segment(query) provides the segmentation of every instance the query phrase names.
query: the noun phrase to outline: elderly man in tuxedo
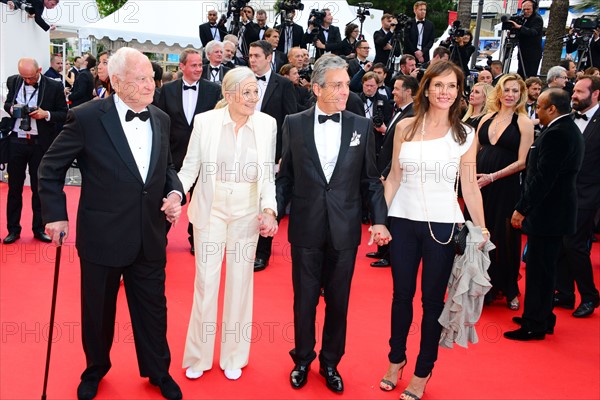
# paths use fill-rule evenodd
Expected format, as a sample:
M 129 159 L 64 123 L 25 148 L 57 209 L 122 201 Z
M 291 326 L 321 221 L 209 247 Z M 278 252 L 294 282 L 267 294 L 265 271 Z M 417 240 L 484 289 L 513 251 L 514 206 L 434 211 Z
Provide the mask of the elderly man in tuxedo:
M 208 43 L 205 48 L 205 53 L 209 63 L 203 64 L 202 78 L 214 83 L 221 84 L 225 75 L 231 68 L 222 65 L 224 52 L 224 43 L 214 40 Z
M 180 170 L 187 150 L 194 122 L 195 116 L 200 113 L 213 109 L 219 100 L 221 90 L 220 85 L 201 78 L 203 71 L 202 57 L 198 51 L 193 49 L 185 49 L 179 56 L 179 67 L 183 74 L 182 78 L 165 84 L 161 89 L 158 101 L 158 107 L 169 115 L 171 121 L 170 128 L 170 146 L 176 171 Z M 194 254 L 193 226 L 189 223 L 188 228 L 190 246 L 190 252 Z M 167 225 L 167 233 L 171 226 Z
M 410 54 L 414 56 L 419 64 L 427 63 L 430 60 L 429 53 L 433 45 L 434 37 L 434 24 L 430 20 L 426 20 L 427 4 L 425 1 L 418 1 L 414 3 L 413 10 L 415 14 L 415 19 L 406 28 L 404 39 L 404 54 Z
M 595 216 L 600 206 L 600 137 L 600 77 L 585 75 L 578 79 L 575 85 L 572 97 L 573 108 L 576 112 L 572 114 L 576 124 L 582 132 L 585 142 L 585 150 L 582 167 L 577 177 L 577 231 L 572 235 L 568 235 L 563 238 L 563 249 L 559 263 L 556 288 L 557 292 L 554 297 L 554 305 L 572 309 L 575 304 L 575 282 L 582 301 L 572 315 L 577 318 L 582 318 L 591 315 L 600 304 L 600 298 L 598 290 L 595 285 L 590 254 L 591 248 L 589 241 L 593 234 Z
M 564 235 L 572 235 L 576 230 L 577 197 L 576 178 L 582 163 L 584 152 L 584 139 L 579 129 L 569 114 L 571 107 L 569 94 L 561 89 L 549 89 L 540 95 L 537 106 L 540 123 L 546 127 L 531 147 L 527 160 L 526 178 L 523 184 L 521 197 L 516 206 L 511 221 L 512 227 L 522 229 L 528 236 L 528 244 L 524 311 L 522 317 L 513 317 L 513 321 L 521 326 L 519 329 L 503 333 L 507 339 L 525 341 L 545 339 L 545 335 L 553 333 L 557 317 L 553 313 L 553 298 L 558 261 Z
M 110 351 L 113 341 L 117 296 L 122 275 L 131 318 L 140 375 L 149 378 L 151 384 L 159 387 L 163 396 L 168 399 L 182 399 L 181 390 L 169 374 L 170 352 L 166 337 L 167 325 L 167 312 L 165 292 L 165 272 L 166 256 L 165 219 L 175 224 L 180 215 L 183 189 L 172 163 L 169 147 L 169 117 L 152 104 L 155 85 L 150 60 L 138 51 L 128 47 L 119 49 L 109 60 L 108 69 L 115 95 L 102 100 L 90 102 L 69 112 L 64 128 L 42 160 L 39 171 L 43 218 L 46 224 L 46 231 L 57 245 L 69 237 L 69 226 L 64 187 L 65 175 L 73 160 L 78 158 L 82 181 L 78 213 L 76 243 L 81 265 L 82 340 L 87 364 L 77 391 L 77 399 L 93 399 L 96 395 L 100 381 L 111 369 Z
M 345 389 L 337 367 L 345 351 L 348 303 L 357 250 L 361 240 L 361 193 L 368 199 L 373 221 L 370 243 L 374 240 L 383 245 L 391 239 L 386 227 L 387 208 L 383 195 L 383 187 L 377 172 L 371 121 L 344 110 L 349 94 L 349 80 L 346 62 L 339 56 L 323 56 L 315 63 L 311 88 L 318 101 L 314 108 L 286 117 L 283 128 L 283 150 L 280 171 L 276 181 L 278 206 L 281 214 L 289 199 L 291 203 L 288 238 L 291 244 L 293 286 L 294 290 L 294 323 L 295 347 L 289 352 L 295 364 L 290 376 L 291 387 L 299 389 L 306 384 L 311 363 L 315 358 L 315 326 L 316 310 L 322 287 L 326 306 L 321 350 L 319 355 L 320 373 L 325 377 L 327 388 L 339 394 Z
M 35 59 L 29 58 L 21 58 L 18 64 L 19 75 L 10 76 L 7 81 L 8 93 L 3 109 L 12 117 L 4 120 L 6 129 L 12 132 L 9 137 L 9 160 L 7 170 L 8 174 L 7 221 L 8 234 L 4 239 L 4 244 L 11 244 L 20 238 L 22 228 L 20 223 L 23 204 L 23 190 L 27 169 L 29 174 L 32 195 L 31 204 L 33 215 L 32 228 L 34 238 L 44 242 L 50 242 L 50 238 L 44 233 L 40 201 L 38 193 L 38 168 L 42 157 L 58 134 L 57 125 L 64 122 L 67 112 L 67 107 L 62 83 L 53 80 L 41 74 L 41 69 Z M 29 125 L 16 115 L 17 107 L 27 105 L 29 109 Z

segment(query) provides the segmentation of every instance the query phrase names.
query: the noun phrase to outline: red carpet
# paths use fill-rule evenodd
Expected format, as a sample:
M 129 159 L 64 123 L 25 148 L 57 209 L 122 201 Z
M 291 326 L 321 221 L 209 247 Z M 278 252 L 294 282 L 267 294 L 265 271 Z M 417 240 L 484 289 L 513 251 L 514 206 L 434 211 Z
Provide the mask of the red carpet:
M 341 398 L 327 390 L 314 362 L 307 386 L 297 391 L 290 388 L 288 376 L 293 364 L 287 352 L 293 347 L 291 269 L 285 220 L 275 241 L 275 255 L 267 269 L 255 275 L 254 326 L 245 333 L 253 339 L 250 361 L 239 381 L 227 381 L 215 360 L 212 369 L 196 382 L 188 381 L 180 367 L 192 299 L 194 266 L 187 244 L 186 221 L 182 221 L 171 233 L 168 247 L 167 286 L 169 329 L 168 333 L 172 355 L 171 374 L 181 386 L 185 399 L 223 399 L 238 398 L 261 399 L 397 399 L 413 372 L 419 341 L 420 301 L 416 299 L 414 334 L 409 337 L 408 365 L 398 389 L 390 393 L 379 391 L 378 384 L 387 367 L 387 359 L 391 295 L 391 270 L 370 268 L 365 253 L 370 250 L 365 244 L 360 248 L 352 291 L 346 354 L 339 367 L 347 389 Z M 547 336 L 545 341 L 524 343 L 505 340 L 501 333 L 516 328 L 510 317 L 521 314 L 507 310 L 504 302 L 499 301 L 485 309 L 477 329 L 481 342 L 468 348 L 442 349 L 424 399 L 600 399 L 600 314 L 597 310 L 590 318 L 580 320 L 573 318 L 568 310 L 557 309 L 558 321 L 555 334 Z M 38 399 L 42 391 L 55 254 L 54 247 L 35 241 L 31 234 L 30 190 L 25 189 L 22 239 L 11 245 L 0 245 L 0 399 Z M 74 243 L 74 228 L 79 187 L 67 187 L 72 232 L 63 249 L 57 306 L 56 325 L 48 390 L 48 399 L 73 399 L 85 361 L 81 346 L 79 292 L 79 265 Z M 125 296 L 121 291 L 112 357 L 113 367 L 100 386 L 98 399 L 160 399 L 159 391 L 139 376 Z M 0 235 L 6 236 L 5 216 L 7 184 L 0 183 Z M 593 261 L 597 286 L 600 273 L 600 252 L 598 244 L 594 244 Z M 318 318 L 322 322 L 322 306 Z

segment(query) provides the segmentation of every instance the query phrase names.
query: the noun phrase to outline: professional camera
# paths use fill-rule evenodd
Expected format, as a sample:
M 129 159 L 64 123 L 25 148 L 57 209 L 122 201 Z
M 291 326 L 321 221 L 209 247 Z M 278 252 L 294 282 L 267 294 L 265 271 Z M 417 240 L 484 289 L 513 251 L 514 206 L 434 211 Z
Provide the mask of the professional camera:
M 577 31 L 581 32 L 588 31 L 593 34 L 594 30 L 600 27 L 600 16 L 584 15 L 584 16 L 572 20 L 571 26 L 577 33 Z
M 301 0 L 280 0 L 277 4 L 276 2 L 275 8 L 280 11 L 285 11 L 289 13 L 290 12 L 296 10 L 304 10 L 304 6 L 301 2 Z
M 394 17 L 397 21 L 397 25 L 395 30 L 395 34 L 402 30 L 410 28 L 412 25 L 413 21 L 410 17 L 405 14 L 401 13 L 394 15 Z
M 369 10 L 373 5 L 373 3 L 369 2 L 365 2 L 363 3 L 357 3 L 357 8 L 358 6 L 357 12 L 357 16 L 361 22 L 364 22 L 366 16 L 370 16 L 370 12 Z
M 302 79 L 308 82 L 310 82 L 312 71 L 310 67 L 309 68 L 305 68 L 298 70 L 299 75 L 299 79 Z
M 234 19 L 239 20 L 241 10 L 251 1 L 249 0 L 229 0 L 228 6 L 227 17 L 228 19 L 233 13 Z
M 383 116 L 384 100 L 377 100 L 372 120 L 375 127 L 377 128 L 381 127 L 384 123 Z
M 26 104 L 15 104 L 13 107 L 13 111 L 12 116 L 15 118 L 20 118 L 21 120 L 19 128 L 24 131 L 31 131 L 31 118 L 29 114 L 37 109 L 37 107 L 30 107 Z
M 33 8 L 32 4 L 25 1 L 19 0 L 12 0 L 13 4 L 14 2 L 15 9 L 19 9 L 25 11 L 30 14 L 34 14 L 35 13 L 35 9 Z
M 503 30 L 512 30 L 514 29 L 514 25 L 508 21 L 512 21 L 519 25 L 523 25 L 525 21 L 525 20 L 524 16 L 515 14 L 511 15 L 502 15 L 501 18 L 502 25 L 501 28 Z
M 324 21 L 325 16 L 326 18 L 326 12 L 323 10 L 313 9 L 310 11 L 309 18 L 309 24 L 311 24 L 315 27 L 319 27 L 323 25 Z M 314 17 L 312 21 L 310 20 Z
M 454 41 L 458 38 L 464 36 L 467 32 L 459 26 L 461 26 L 461 22 L 459 20 L 455 20 L 452 24 L 448 31 L 449 37 L 450 40 Z

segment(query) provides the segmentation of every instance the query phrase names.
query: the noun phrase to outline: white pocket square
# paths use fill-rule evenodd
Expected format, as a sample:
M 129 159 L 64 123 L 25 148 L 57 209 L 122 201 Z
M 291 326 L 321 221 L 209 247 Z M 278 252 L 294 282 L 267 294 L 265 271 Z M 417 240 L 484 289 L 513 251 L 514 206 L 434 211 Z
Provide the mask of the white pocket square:
M 361 134 L 358 134 L 355 130 L 352 135 L 352 137 L 349 146 L 352 147 L 360 145 L 360 140 Z

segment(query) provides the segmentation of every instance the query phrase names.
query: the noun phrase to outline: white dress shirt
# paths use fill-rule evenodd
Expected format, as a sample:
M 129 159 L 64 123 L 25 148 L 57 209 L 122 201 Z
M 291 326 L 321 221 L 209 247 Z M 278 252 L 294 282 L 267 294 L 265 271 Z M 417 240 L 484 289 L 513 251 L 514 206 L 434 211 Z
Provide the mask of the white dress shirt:
M 130 108 L 115 94 L 115 104 L 124 133 L 143 181 L 145 182 L 147 177 L 151 154 L 152 146 L 152 131 L 150 119 L 143 121 L 139 118 L 135 118 L 127 123 L 126 118 L 126 113 Z
M 189 90 L 184 90 L 182 85 L 182 102 L 187 122 L 191 125 L 194 115 L 196 107 L 198 96 L 199 88 L 198 81 L 193 83 L 189 83 L 182 79 L 183 85 L 188 86 L 196 86 L 196 90 L 188 89 Z
M 576 125 L 578 126 L 582 134 L 585 130 L 586 129 L 588 124 L 591 120 L 593 116 L 596 112 L 600 106 L 598 104 L 594 107 L 591 108 L 586 112 L 582 114 L 587 116 L 587 121 L 582 118 L 577 118 L 574 120 Z
M 20 105 L 27 104 L 29 108 L 33 107 L 37 107 L 38 101 L 39 86 L 41 81 L 41 74 L 37 81 L 38 87 L 36 90 L 33 86 L 27 85 L 23 82 L 16 94 L 15 103 Z M 20 138 L 27 138 L 38 135 L 37 124 L 37 120 L 31 117 L 30 121 L 31 131 L 24 131 L 19 129 L 21 122 L 21 118 L 16 118 L 13 131 L 17 132 L 17 136 Z M 48 118 L 45 120 L 49 120 L 49 116 Z
M 328 115 L 321 111 L 317 104 L 315 107 L 314 132 L 314 138 L 322 169 L 326 178 L 327 182 L 329 182 L 333 173 L 335 166 L 336 165 L 341 144 L 342 123 L 340 114 L 340 122 L 336 123 L 330 119 L 323 123 L 319 123 L 318 118 L 319 115 Z
M 256 111 L 260 111 L 262 107 L 263 102 L 267 87 L 272 73 L 272 72 L 271 68 L 263 75 L 266 79 L 265 81 L 261 80 L 257 80 L 258 87 L 259 91 L 259 101 L 256 103 L 255 108 Z

